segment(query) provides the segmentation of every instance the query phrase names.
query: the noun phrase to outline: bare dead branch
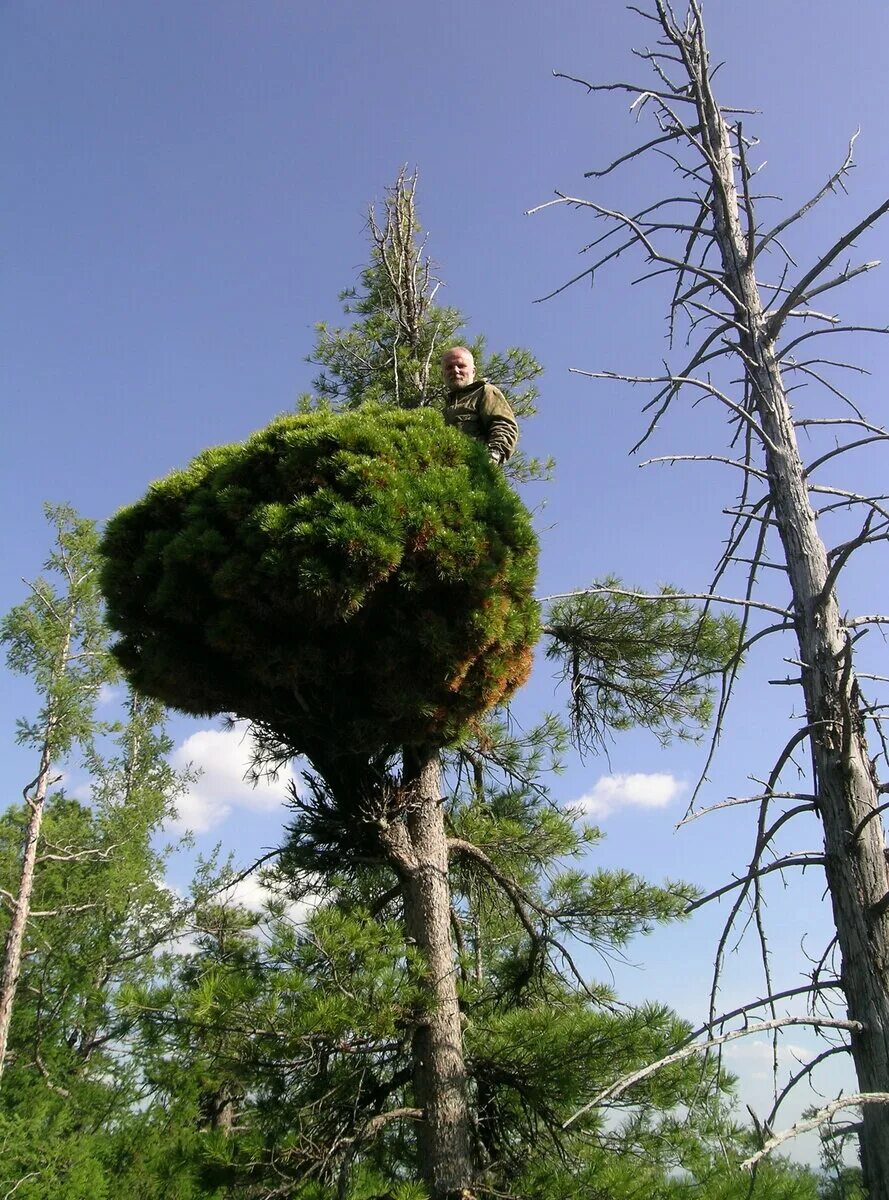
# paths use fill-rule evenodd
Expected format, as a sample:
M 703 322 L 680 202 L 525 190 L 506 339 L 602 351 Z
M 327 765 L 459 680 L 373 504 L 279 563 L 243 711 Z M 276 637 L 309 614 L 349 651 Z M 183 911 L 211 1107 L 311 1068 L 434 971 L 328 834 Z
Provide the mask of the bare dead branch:
M 756 477 L 767 481 L 768 477 L 766 472 L 753 467 L 743 461 L 716 455 L 687 455 L 673 454 L 675 455 L 658 456 L 639 463 L 640 467 L 661 463 L 673 463 L 686 461 L 709 462 L 714 462 L 738 468 Z
M 861 1022 L 829 1017 L 813 1017 L 791 1016 L 771 1019 L 717 1036 L 702 1043 L 691 1044 L 615 1082 L 578 1110 L 562 1124 L 562 1128 L 567 1129 L 581 1116 L 607 1101 L 615 1099 L 637 1083 L 649 1077 L 662 1068 L 742 1037 L 749 1036 L 785 1027 L 798 1026 L 845 1029 L 854 1032 L 862 1030 Z
M 882 437 L 889 437 L 889 431 L 862 419 L 842 417 L 844 418 L 813 418 L 796 420 L 794 423 L 797 428 L 807 428 L 811 426 L 824 426 L 847 425 L 864 428 Z M 852 367 L 851 369 L 860 369 Z
M 618 588 L 598 587 L 577 590 L 567 593 L 550 595 L 540 598 L 540 604 L 557 600 L 568 599 L 583 595 L 607 594 L 642 600 L 663 600 L 666 594 L 670 599 L 705 601 L 752 608 L 773 613 L 791 619 L 788 610 L 762 602 L 722 596 L 709 593 L 683 593 L 675 592 L 652 594 L 640 593 Z
M 663 254 L 657 250 L 639 223 L 627 214 L 616 210 L 609 209 L 590 200 L 577 197 L 573 197 L 557 192 L 557 199 L 529 210 L 529 215 L 555 204 L 565 203 L 580 208 L 589 208 L 599 215 L 621 223 L 634 232 L 636 239 L 643 247 L 651 260 L 696 276 L 705 281 L 716 291 L 721 293 L 735 306 L 739 306 L 739 301 L 723 278 L 719 275 L 686 261 Z
M 787 1130 L 769 1139 L 759 1151 L 740 1164 L 742 1169 L 749 1170 L 773 1149 L 800 1134 L 816 1128 L 827 1122 L 834 1113 L 843 1109 L 872 1103 L 879 1104 L 889 1104 L 889 1093 L 875 1092 L 871 1093 L 859 1093 L 841 1097 L 822 1108 L 810 1118 L 800 1121 Z
M 844 625 L 847 630 L 869 625 L 876 625 L 889 624 L 889 615 L 873 614 L 845 620 Z
M 689 103 L 695 103 L 692 97 L 679 95 L 674 93 L 662 92 L 649 88 L 622 82 L 603 84 L 592 84 L 580 78 L 561 72 L 553 71 L 553 77 L 576 83 L 586 88 L 588 93 L 606 91 L 622 91 L 637 95 L 639 99 L 649 96 L 670 101 L 680 100 Z
M 678 828 L 711 813 L 732 807 L 754 803 L 761 803 L 765 800 L 784 799 L 792 799 L 806 802 L 804 806 L 795 811 L 816 811 L 817 796 L 811 794 L 788 792 L 770 792 L 744 797 L 732 797 L 686 815 L 675 827 Z
M 653 147 L 676 139 L 683 136 L 683 131 L 678 129 L 657 137 L 616 159 L 603 169 L 599 170 L 592 170 L 584 173 L 584 178 L 603 178 L 621 165 L 641 155 Z
M 708 381 L 691 376 L 670 375 L 666 376 L 633 376 L 612 372 L 591 372 L 576 368 L 569 368 L 569 373 L 596 379 L 606 379 L 633 384 L 644 384 L 667 383 L 671 385 L 684 385 L 697 387 L 723 404 L 741 420 L 748 424 L 766 447 L 775 450 L 774 445 L 761 426 L 749 412 Z
M 889 334 L 889 326 L 881 327 L 858 325 L 842 325 L 825 328 L 810 330 L 800 335 L 781 349 L 776 351 L 776 358 L 782 363 L 790 352 L 803 342 L 812 338 L 831 334 L 846 333 L 866 333 Z
M 689 903 L 685 909 L 685 913 L 690 913 L 710 902 L 734 890 L 775 871 L 781 871 L 794 866 L 799 866 L 804 869 L 811 866 L 823 866 L 827 863 L 824 855 L 813 851 L 789 855 L 776 860 L 763 867 L 757 867 L 742 878 L 737 879 Z
M 769 320 L 768 329 L 770 339 L 775 340 L 790 310 L 794 308 L 809 291 L 810 286 L 857 237 L 877 221 L 889 210 L 889 200 L 886 200 L 870 213 L 851 230 L 838 239 L 794 287 L 780 308 Z
M 856 842 L 869 822 L 882 813 L 889 810 L 889 802 L 876 806 L 863 818 L 852 832 L 850 836 L 850 846 Z M 878 790 L 882 792 L 889 790 L 889 786 L 885 785 Z
M 842 982 L 838 979 L 808 983 L 804 986 L 789 989 L 760 998 L 742 1005 L 731 1011 L 721 1014 L 689 1035 L 689 1041 L 693 1041 L 716 1028 L 721 1027 L 731 1020 L 762 1007 L 771 1006 L 782 1000 L 802 995 L 810 995 L 819 991 L 842 990 Z
M 853 164 L 854 144 L 860 133 L 858 128 L 851 138 L 844 162 L 817 193 L 808 201 L 764 235 L 760 240 L 754 254 L 755 258 L 779 235 L 787 228 L 802 217 L 815 206 L 828 194 L 834 190 L 836 186 L 848 172 Z
M 807 476 L 818 467 L 834 458 L 857 448 L 880 441 L 889 440 L 889 432 L 882 431 L 878 433 L 835 448 L 815 460 L 804 469 Z
M 771 1130 L 781 1105 L 800 1081 L 810 1075 L 823 1061 L 837 1054 L 847 1054 L 851 1052 L 851 1048 L 844 1044 L 829 1047 L 803 1065 L 800 1070 L 792 1075 L 776 1098 L 772 1108 L 764 1123 L 765 1127 Z M 835 986 L 840 987 L 839 982 Z

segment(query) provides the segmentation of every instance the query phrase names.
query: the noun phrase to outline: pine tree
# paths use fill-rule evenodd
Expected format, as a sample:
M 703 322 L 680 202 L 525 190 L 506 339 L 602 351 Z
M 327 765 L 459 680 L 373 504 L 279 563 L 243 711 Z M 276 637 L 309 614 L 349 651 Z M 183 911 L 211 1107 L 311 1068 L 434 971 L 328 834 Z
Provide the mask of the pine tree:
M 478 446 L 443 425 L 435 410 L 431 365 L 461 327 L 458 313 L 435 308 L 417 236 L 412 188 L 403 177 L 387 195 L 385 220 L 371 217 L 372 259 L 349 303 L 359 318 L 349 330 L 319 330 L 319 394 L 242 446 L 209 451 L 113 520 L 106 535 L 104 581 L 121 661 L 142 689 L 191 712 L 234 711 L 252 720 L 268 766 L 302 752 L 313 768 L 294 799 L 294 822 L 278 878 L 296 896 L 320 877 L 335 905 L 316 915 L 302 938 L 278 923 L 274 960 L 243 946 L 220 966 L 218 940 L 206 946 L 200 970 L 178 974 L 166 993 L 183 1060 L 206 1051 L 201 1025 L 237 1032 L 210 1093 L 235 1105 L 229 1128 L 207 1140 L 212 1178 L 246 1197 L 273 1168 L 295 1195 L 369 1196 L 422 1177 L 433 1200 L 506 1189 L 512 1195 L 588 1195 L 591 1177 L 621 1176 L 620 1155 L 644 1152 L 664 1178 L 688 1138 L 667 1110 L 700 1094 L 711 1126 L 722 1103 L 713 1072 L 685 1064 L 639 1091 L 631 1118 L 609 1129 L 599 1111 L 562 1126 L 609 1079 L 680 1042 L 689 1031 L 661 1005 L 627 1012 L 608 989 L 588 982 L 574 960 L 579 945 L 613 951 L 657 922 L 681 916 L 691 896 L 681 885 L 652 886 L 624 872 L 585 872 L 579 860 L 597 836 L 551 802 L 543 776 L 569 735 L 551 718 L 524 739 L 512 736 L 498 705 L 526 675 L 539 618 L 531 596 L 536 548 L 523 507 Z M 629 602 L 590 604 L 587 594 L 559 601 L 544 617 L 549 651 L 572 681 L 574 738 L 586 745 L 634 720 L 663 737 L 685 734 L 708 715 L 708 678 L 737 648 L 736 626 L 697 611 L 665 590 L 656 620 Z M 538 373 L 530 355 L 512 350 L 493 364 L 513 362 L 519 389 Z M 399 289 L 405 277 L 423 284 L 406 305 Z M 524 415 L 509 378 L 489 371 Z M 261 1049 L 264 1036 L 278 1041 L 274 1059 Z

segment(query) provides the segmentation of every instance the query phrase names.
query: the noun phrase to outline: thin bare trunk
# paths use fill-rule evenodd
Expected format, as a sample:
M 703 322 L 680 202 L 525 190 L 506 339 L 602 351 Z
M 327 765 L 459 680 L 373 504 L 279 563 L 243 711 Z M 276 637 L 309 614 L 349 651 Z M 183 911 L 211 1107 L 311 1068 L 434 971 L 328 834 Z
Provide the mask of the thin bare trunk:
M 405 788 L 410 797 L 406 821 L 392 824 L 382 831 L 384 843 L 402 884 L 406 930 L 422 956 L 429 1001 L 417 1020 L 412 1046 L 415 1101 L 425 1116 L 418 1124 L 423 1175 L 433 1200 L 469 1200 L 473 1175 L 472 1140 L 455 962 L 451 936 L 451 906 L 448 876 L 448 848 L 441 801 L 441 770 L 437 751 L 415 756 L 405 753 Z
M 54 736 L 57 731 L 58 712 L 55 699 L 49 705 L 37 779 L 24 792 L 29 811 L 22 854 L 22 864 L 17 898 L 14 903 L 11 923 L 6 938 L 2 974 L 0 978 L 0 1080 L 5 1069 L 12 1014 L 20 973 L 25 934 L 30 912 L 37 852 L 52 763 Z M 68 612 L 64 634 L 55 664 L 56 680 L 60 679 L 67 669 L 74 624 L 74 610 L 72 605 Z
M 34 795 L 26 798 L 30 810 L 26 828 L 18 893 L 13 909 L 12 919 L 6 939 L 2 975 L 0 979 L 0 1079 L 4 1072 L 13 1007 L 20 973 L 24 938 L 30 909 L 34 878 L 36 857 L 51 766 L 50 744 L 48 739 L 43 745 L 38 776 L 34 785 Z

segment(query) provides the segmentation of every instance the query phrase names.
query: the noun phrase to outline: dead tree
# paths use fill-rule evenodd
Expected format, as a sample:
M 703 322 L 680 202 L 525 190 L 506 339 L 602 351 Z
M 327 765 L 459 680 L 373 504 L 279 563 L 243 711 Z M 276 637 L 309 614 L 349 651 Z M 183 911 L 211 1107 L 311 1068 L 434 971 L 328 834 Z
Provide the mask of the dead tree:
M 670 341 L 684 321 L 688 360 L 651 377 L 597 372 L 580 373 L 655 387 L 648 426 L 636 448 L 647 441 L 680 394 L 709 399 L 723 407 L 733 431 L 728 454 L 676 455 L 651 461 L 698 459 L 726 463 L 742 480 L 726 547 L 704 598 L 715 606 L 725 578 L 742 563 L 743 580 L 736 603 L 744 621 L 742 647 L 724 682 L 717 737 L 742 655 L 765 636 L 795 637 L 793 683 L 802 690 L 805 714 L 756 795 L 733 800 L 758 806 L 755 849 L 746 873 L 709 897 L 736 892 L 717 958 L 717 974 L 735 920 L 749 902 L 762 942 L 767 984 L 771 987 L 759 900 L 764 875 L 796 866 L 824 868 L 842 965 L 837 979 L 825 980 L 824 961 L 813 971 L 809 996 L 838 989 L 846 1006 L 846 1029 L 859 1085 L 857 1094 L 827 1107 L 818 1117 L 825 1121 L 841 1108 L 861 1107 L 859 1138 L 865 1183 L 871 1200 L 889 1200 L 889 879 L 881 813 L 889 808 L 866 737 L 871 728 L 883 750 L 881 723 L 887 705 L 866 701 L 863 691 L 879 680 L 857 668 L 856 642 L 869 626 L 889 622 L 887 615 L 847 616 L 839 592 L 842 571 L 857 550 L 889 539 L 888 497 L 833 486 L 822 478 L 822 466 L 864 445 L 885 450 L 889 433 L 866 418 L 836 382 L 836 371 L 861 369 L 811 349 L 824 334 L 889 330 L 846 323 L 814 302 L 877 264 L 842 262 L 843 255 L 889 208 L 888 200 L 847 230 L 812 266 L 797 268 L 781 239 L 818 201 L 842 186 L 852 163 L 852 150 L 815 196 L 768 229 L 759 223 L 750 157 L 755 143 L 744 133 L 742 109 L 721 106 L 716 97 L 699 0 L 691 0 L 681 20 L 666 0 L 654 0 L 654 10 L 640 13 L 656 29 L 656 48 L 635 52 L 655 73 L 651 84 L 578 82 L 592 92 L 615 89 L 635 96 L 631 109 L 651 111 L 658 125 L 654 137 L 587 178 L 601 179 L 623 163 L 654 153 L 673 164 L 680 187 L 636 212 L 619 211 L 592 199 L 559 193 L 548 205 L 567 205 L 604 219 L 610 229 L 588 247 L 598 259 L 562 288 L 588 278 L 622 253 L 641 250 L 649 265 L 644 276 L 671 276 Z M 822 825 L 823 851 L 770 858 L 778 831 L 803 814 L 814 814 Z M 787 400 L 793 384 L 821 384 L 845 406 L 838 416 L 798 417 Z M 811 751 L 811 791 L 782 788 L 781 775 L 797 750 Z M 716 1015 L 714 986 L 709 1020 L 700 1033 L 710 1044 L 727 1019 L 767 1007 L 775 1017 L 778 996 L 766 996 L 737 1014 Z M 799 431 L 845 437 L 804 462 L 799 445 Z M 766 574 L 786 579 L 786 595 L 777 603 L 764 603 Z M 825 541 L 838 513 L 854 523 L 835 545 Z

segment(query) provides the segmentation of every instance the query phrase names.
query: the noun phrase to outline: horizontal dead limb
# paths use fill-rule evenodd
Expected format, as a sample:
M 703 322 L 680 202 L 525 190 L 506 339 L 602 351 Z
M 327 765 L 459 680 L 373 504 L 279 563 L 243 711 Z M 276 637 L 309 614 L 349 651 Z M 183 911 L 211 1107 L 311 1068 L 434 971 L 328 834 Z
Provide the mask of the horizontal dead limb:
M 835 1112 L 851 1107 L 857 1107 L 871 1103 L 889 1105 L 889 1093 L 881 1092 L 859 1093 L 841 1097 L 820 1109 L 811 1117 L 797 1123 L 785 1131 L 770 1138 L 759 1151 L 740 1164 L 742 1169 L 750 1170 L 764 1157 L 779 1145 L 801 1134 L 817 1128 L 828 1121 Z
M 794 814 L 807 810 L 816 811 L 817 796 L 810 794 L 787 792 L 777 792 L 769 791 L 746 797 L 732 797 L 708 807 L 694 811 L 686 815 L 676 826 L 676 829 L 701 817 L 727 808 L 754 803 L 761 803 L 766 800 L 788 799 L 806 802 L 803 806 L 794 810 Z
M 849 629 L 858 628 L 863 626 L 889 624 L 889 615 L 875 614 L 860 616 L 843 621 L 845 628 Z
M 756 420 L 744 407 L 734 401 L 709 381 L 694 376 L 669 374 L 664 376 L 634 376 L 610 371 L 592 372 L 576 368 L 569 368 L 569 373 L 596 379 L 605 379 L 632 384 L 666 384 L 677 390 L 682 386 L 697 387 L 720 402 L 753 430 L 763 445 L 777 454 L 778 449 Z
M 540 602 L 544 603 L 586 595 L 608 594 L 646 601 L 669 600 L 693 600 L 734 605 L 767 611 L 791 619 L 788 610 L 762 602 L 706 593 L 666 593 L 652 594 L 640 593 L 622 589 L 603 587 L 580 589 L 567 593 L 555 594 L 540 598 Z
M 586 88 L 588 93 L 604 91 L 622 91 L 640 96 L 650 96 L 667 100 L 694 103 L 693 97 L 670 92 L 662 92 L 652 88 L 624 82 L 618 82 L 603 84 L 592 84 L 585 80 L 563 72 L 553 71 L 553 77 L 576 83 Z M 742 112 L 748 110 L 736 110 Z
M 768 476 L 765 471 L 755 468 L 741 460 L 737 460 L 715 455 L 688 455 L 676 454 L 655 457 L 639 463 L 640 468 L 648 465 L 689 461 L 704 462 L 713 462 L 738 468 L 767 482 Z
M 741 878 L 735 880 L 710 893 L 691 902 L 686 907 L 685 912 L 690 913 L 710 902 L 721 897 L 753 880 L 774 872 L 797 866 L 804 868 L 812 866 L 825 866 L 826 857 L 813 851 L 785 856 L 762 867 L 758 867 Z
M 859 325 L 842 325 L 810 330 L 801 334 L 781 349 L 776 351 L 776 358 L 782 363 L 786 356 L 801 343 L 814 337 L 824 336 L 829 334 L 861 332 L 883 334 L 889 334 L 889 326 L 880 327 Z
M 562 1128 L 567 1129 L 582 1115 L 608 1101 L 616 1099 L 632 1087 L 665 1067 L 707 1051 L 715 1047 L 740 1038 L 791 1026 L 807 1026 L 815 1028 L 836 1028 L 859 1033 L 863 1028 L 861 1022 L 837 1018 L 791 1016 L 771 1019 L 717 1036 L 702 1043 L 688 1044 L 675 1052 L 615 1082 L 578 1110 L 564 1122 Z
M 698 1029 L 688 1039 L 692 1041 L 735 1018 L 746 1014 L 759 1008 L 774 1004 L 781 1000 L 803 995 L 809 995 L 815 992 L 822 991 L 841 990 L 843 985 L 840 979 L 832 979 L 823 981 L 813 982 L 801 987 L 789 989 L 763 997 L 743 1005 L 729 1012 L 721 1014 Z
M 740 307 L 740 303 L 723 276 L 688 261 L 663 254 L 658 251 L 638 222 L 626 213 L 611 209 L 584 198 L 571 196 L 556 191 L 556 199 L 537 206 L 526 212 L 531 215 L 548 207 L 565 204 L 578 208 L 590 208 L 598 215 L 622 224 L 632 231 L 636 240 L 644 249 L 652 262 L 660 263 L 684 274 L 694 275 L 722 294 L 735 307 Z
M 664 133 L 616 159 L 603 169 L 584 172 L 584 178 L 604 178 L 622 164 L 630 161 L 654 147 L 667 142 L 673 141 L 684 136 L 684 130 L 676 129 Z M 700 132 L 700 126 L 694 126 L 692 132 Z
M 822 455 L 804 468 L 806 476 L 810 475 L 815 469 L 834 458 L 850 451 L 872 443 L 889 439 L 889 432 L 881 430 L 870 436 L 858 439 L 841 446 L 838 446 Z
M 79 851 L 71 851 L 67 848 L 51 847 L 57 851 L 38 855 L 35 859 L 35 863 L 41 863 L 50 861 L 69 862 L 90 858 L 103 861 L 107 860 L 113 851 L 119 848 L 120 842 L 104 848 L 87 849 Z
M 860 418 L 843 417 L 837 418 L 801 419 L 793 423 L 796 428 L 806 428 L 812 426 L 850 425 L 863 428 L 881 436 L 889 437 L 889 431 Z
M 848 505 L 861 504 L 868 506 L 889 522 L 889 511 L 880 502 L 889 500 L 889 493 L 881 493 L 869 496 L 846 489 L 820 484 L 809 484 L 808 488 L 811 493 L 836 496 L 845 499 Z
M 78 913 L 92 910 L 96 908 L 100 907 L 100 902 L 89 902 L 89 903 L 65 905 L 55 909 L 47 910 L 32 910 L 28 913 L 29 918 L 48 917 L 53 917 Z

